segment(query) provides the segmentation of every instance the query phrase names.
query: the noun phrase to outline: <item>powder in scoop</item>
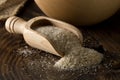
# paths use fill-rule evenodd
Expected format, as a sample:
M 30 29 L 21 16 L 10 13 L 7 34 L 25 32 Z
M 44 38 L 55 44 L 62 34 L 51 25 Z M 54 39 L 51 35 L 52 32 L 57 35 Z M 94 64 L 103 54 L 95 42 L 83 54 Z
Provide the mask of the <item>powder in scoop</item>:
M 70 50 L 75 48 L 76 49 L 81 47 L 81 43 L 77 36 L 73 33 L 65 29 L 57 27 L 49 26 L 43 26 L 45 27 L 40 27 L 35 30 L 41 34 L 46 38 L 53 44 L 54 48 L 62 54 L 64 55 L 69 53 L 69 51 L 72 51 Z M 75 46 L 77 47 L 74 47 Z
M 101 62 L 103 57 L 102 54 L 101 54 L 98 52 L 92 49 L 90 49 L 82 47 L 79 39 L 75 34 L 69 31 L 62 28 L 50 26 L 44 26 L 46 27 L 41 27 L 35 30 L 41 33 L 39 34 L 43 34 L 49 41 L 53 43 L 56 49 L 61 52 L 64 53 L 64 57 L 59 60 L 57 60 L 59 61 L 55 63 L 54 67 L 61 69 L 66 69 L 64 70 L 69 69 L 67 70 L 71 69 L 74 70 L 79 69 L 84 67 L 88 67 L 93 66 L 100 63 Z

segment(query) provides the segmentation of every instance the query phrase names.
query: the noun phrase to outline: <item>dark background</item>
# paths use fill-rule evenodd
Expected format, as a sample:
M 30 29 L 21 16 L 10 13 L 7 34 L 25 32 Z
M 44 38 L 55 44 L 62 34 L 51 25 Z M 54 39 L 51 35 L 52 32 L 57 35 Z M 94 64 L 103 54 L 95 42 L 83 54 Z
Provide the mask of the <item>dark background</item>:
M 81 30 L 83 34 L 84 40 L 83 46 L 93 48 L 101 52 L 107 52 L 108 55 L 109 53 L 115 55 L 120 55 L 120 9 L 117 13 L 108 19 L 98 24 L 91 26 L 75 26 L 77 27 Z M 20 40 L 23 39 L 22 36 L 18 36 L 11 34 L 8 33 L 4 28 L 5 24 L 4 26 L 5 21 L 0 21 L 0 80 L 33 80 L 29 74 L 29 70 L 27 76 L 24 75 L 24 69 L 22 73 L 21 71 L 22 67 L 21 62 L 24 58 L 21 56 L 16 56 L 16 54 L 12 54 L 11 52 L 16 48 L 19 47 Z M 37 6 L 34 2 L 33 0 L 28 0 L 28 1 L 25 5 L 19 12 L 17 15 L 17 16 L 21 17 L 26 20 L 28 20 L 34 17 L 38 16 L 45 15 Z M 118 61 L 117 66 L 118 64 L 117 69 L 120 67 L 120 57 L 116 60 Z M 108 80 L 113 80 L 113 79 L 105 79 Z M 17 77 L 14 75 L 18 75 Z M 114 80 L 117 80 L 115 78 Z M 118 79 L 119 80 L 120 78 Z

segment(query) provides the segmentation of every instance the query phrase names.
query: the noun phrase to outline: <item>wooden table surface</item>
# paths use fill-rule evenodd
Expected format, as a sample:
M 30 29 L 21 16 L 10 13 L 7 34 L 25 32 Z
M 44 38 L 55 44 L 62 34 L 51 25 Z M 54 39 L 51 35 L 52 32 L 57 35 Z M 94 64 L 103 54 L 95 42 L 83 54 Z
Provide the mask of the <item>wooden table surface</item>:
M 9 33 L 8 34 L 4 28 L 4 23 L 5 23 L 4 21 L 0 21 L 0 80 L 4 80 L 5 77 L 7 78 L 5 80 L 14 80 L 15 77 L 15 79 L 16 80 L 32 80 L 34 79 L 25 76 L 24 75 L 25 79 L 22 78 L 23 75 L 20 70 L 19 72 L 19 66 L 20 68 L 19 64 L 22 59 L 22 57 L 19 57 L 14 54 L 8 54 L 6 53 L 10 53 L 12 49 L 13 49 L 18 46 L 19 40 L 17 39 L 22 39 L 22 38 L 18 36 L 19 37 L 15 37 L 13 35 L 7 36 Z M 92 37 L 97 40 L 104 50 L 109 52 L 112 53 L 116 54 L 120 54 L 120 11 L 117 12 L 117 13 L 110 18 L 103 22 L 92 26 L 87 26 L 89 27 L 85 26 L 84 27 L 80 26 L 75 26 L 77 27 L 84 33 L 82 34 L 87 34 L 91 37 Z M 37 6 L 34 2 L 33 0 L 28 0 L 28 1 L 18 14 L 17 16 L 21 17 L 26 20 L 28 20 L 34 17 L 44 15 L 44 14 Z M 13 74 L 15 73 L 9 72 L 8 71 L 9 69 L 16 73 L 17 74 L 21 74 L 17 77 L 16 78 Z M 12 74 L 10 75 L 5 75 L 8 73 L 7 72 Z M 11 65 L 12 66 L 7 66 L 7 64 Z M 18 71 L 14 71 L 15 68 Z M 7 48 L 10 47 L 11 47 L 11 49 Z M 8 42 L 6 41 L 11 40 Z M 12 38 L 14 37 L 14 39 Z M 13 43 L 14 42 L 16 43 Z M 14 44 L 11 44 L 12 43 Z M 11 76 L 13 77 L 10 77 Z

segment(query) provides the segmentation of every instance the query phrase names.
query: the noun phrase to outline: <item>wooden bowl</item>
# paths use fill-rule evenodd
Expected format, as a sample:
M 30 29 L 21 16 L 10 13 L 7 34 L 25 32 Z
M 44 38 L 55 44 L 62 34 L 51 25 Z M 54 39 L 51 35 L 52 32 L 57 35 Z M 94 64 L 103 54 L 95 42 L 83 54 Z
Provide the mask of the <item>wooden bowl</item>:
M 43 12 L 47 15 L 51 17 L 65 21 L 76 25 L 90 25 L 98 23 L 108 18 L 114 14 L 120 7 L 120 0 L 75 0 L 77 1 L 73 0 L 35 0 L 36 3 Z

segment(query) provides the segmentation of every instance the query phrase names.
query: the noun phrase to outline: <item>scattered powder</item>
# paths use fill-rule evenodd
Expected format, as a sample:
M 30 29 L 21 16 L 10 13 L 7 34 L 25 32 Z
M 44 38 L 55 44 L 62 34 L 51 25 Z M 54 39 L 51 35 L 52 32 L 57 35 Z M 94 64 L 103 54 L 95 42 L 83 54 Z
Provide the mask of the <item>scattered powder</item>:
M 26 57 L 30 55 L 32 55 L 33 52 L 29 50 L 28 46 L 23 46 L 25 47 L 22 47 L 16 50 L 17 53 L 19 53 L 19 55 L 24 55 L 22 56 Z
M 23 41 L 19 43 L 20 47 L 19 48 L 14 50 L 13 53 L 24 57 L 20 65 L 19 66 L 23 65 L 22 70 L 24 70 L 23 74 L 25 78 L 25 75 L 29 77 L 32 80 L 98 80 L 97 76 L 98 77 L 104 76 L 103 77 L 99 79 L 103 80 L 105 76 L 105 79 L 110 79 L 110 77 L 114 78 L 116 80 L 116 78 L 118 78 L 117 80 L 119 80 L 119 75 L 118 75 L 120 71 L 119 72 L 120 62 L 120 56 L 116 55 L 114 54 L 116 53 L 109 53 L 104 52 L 104 58 L 102 63 L 98 65 L 93 66 L 81 69 L 81 64 L 83 63 L 85 65 L 89 63 L 91 66 L 93 62 L 100 62 L 98 61 L 94 61 L 99 59 L 96 58 L 98 57 L 94 57 L 89 54 L 95 55 L 93 54 L 100 54 L 97 51 L 86 48 L 81 47 L 81 48 L 75 51 L 73 47 L 73 50 L 70 50 L 68 55 L 67 54 L 62 58 L 58 57 L 54 55 L 52 55 L 43 51 L 33 48 L 29 46 L 22 40 Z M 62 62 L 62 59 L 68 58 L 68 56 L 70 57 L 71 56 L 73 52 L 70 52 L 70 51 L 81 52 L 80 55 L 82 55 L 81 57 L 79 56 L 83 62 L 79 63 L 80 64 L 76 66 L 73 64 L 71 65 L 74 65 L 74 68 L 78 66 L 79 66 L 80 69 L 76 70 L 70 70 L 72 69 L 68 70 L 70 66 L 63 64 L 68 67 L 68 69 L 65 68 L 61 65 L 64 63 L 59 63 L 60 61 Z M 98 44 L 94 44 L 88 45 L 88 41 L 84 40 L 86 41 L 84 43 L 86 47 L 94 48 L 90 46 L 92 45 L 93 47 L 94 45 L 96 49 Z M 74 62 L 77 57 L 78 53 L 76 53 L 76 57 L 74 59 L 70 58 L 68 59 L 73 59 L 70 61 Z M 96 43 L 97 41 L 92 39 L 91 38 L 89 42 L 91 42 Z M 88 35 L 89 34 L 85 35 L 85 39 L 88 39 L 87 36 L 90 36 Z M 96 60 L 93 61 L 89 61 L 87 59 L 91 60 L 95 59 Z M 65 63 L 67 63 L 72 64 L 69 61 Z M 111 73 L 113 71 L 116 73 Z M 85 58 L 86 55 L 87 57 L 88 58 Z M 91 57 L 88 57 L 89 55 Z M 85 59 L 83 59 L 84 56 Z M 87 62 L 86 64 L 84 63 Z M 13 72 L 14 73 L 15 69 Z M 98 58 L 100 58 L 99 56 Z M 83 54 L 84 53 L 86 54 Z M 100 55 L 101 57 L 101 54 Z M 56 62 L 57 61 L 59 62 Z M 57 66 L 58 65 L 60 66 Z M 58 69 L 59 68 L 61 69 Z
M 54 67 L 61 69 L 66 69 L 64 70 L 68 69 L 66 70 L 72 69 L 74 70 L 79 69 L 84 67 L 88 67 L 93 66 L 98 64 L 102 61 L 103 55 L 96 51 L 95 50 L 82 47 L 81 46 L 80 41 L 77 36 L 73 33 L 67 30 L 61 28 L 50 26 L 46 26 L 44 27 L 40 27 L 35 30 L 41 33 L 40 34 L 44 35 L 47 39 L 53 43 L 55 48 L 58 50 L 56 51 L 59 51 L 64 54 L 64 57 L 59 60 L 59 61 L 55 63 Z
M 51 79 L 47 77 L 50 75 L 55 76 L 53 75 L 52 75 L 50 71 L 48 70 L 54 71 L 53 65 L 55 64 L 55 61 L 60 59 L 60 57 L 53 55 L 50 54 L 46 52 L 39 50 L 35 48 L 33 48 L 29 46 L 25 43 L 23 42 L 24 43 L 20 43 L 20 47 L 19 48 L 14 50 L 13 53 L 13 54 L 17 54 L 17 56 L 22 56 L 23 58 L 22 62 L 21 63 L 22 67 L 23 65 L 22 69 L 24 70 L 24 77 L 25 75 L 29 76 L 28 75 L 33 77 L 33 80 L 49 80 Z

